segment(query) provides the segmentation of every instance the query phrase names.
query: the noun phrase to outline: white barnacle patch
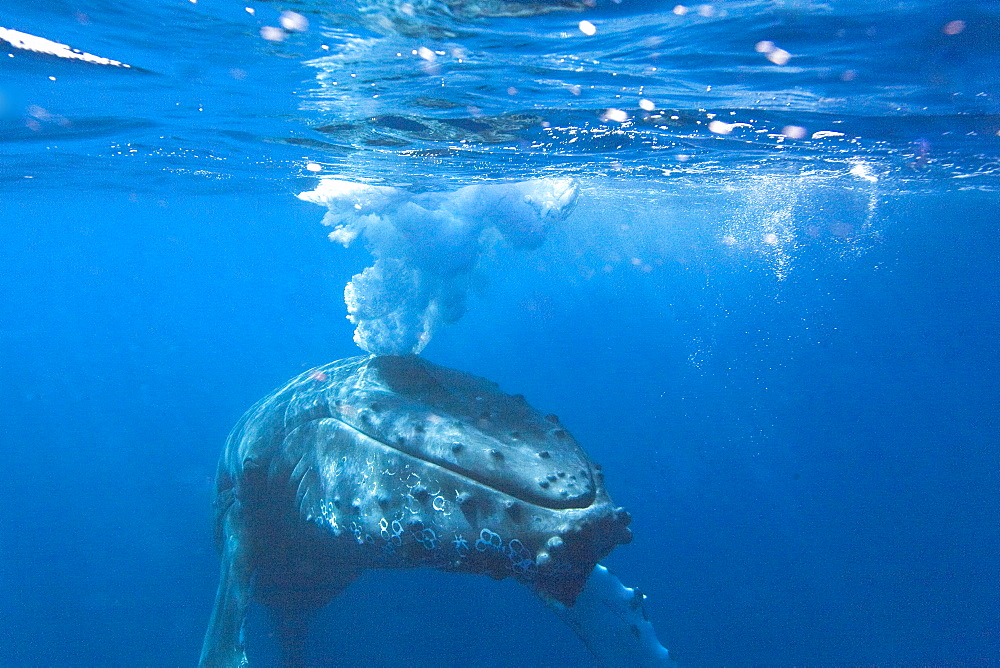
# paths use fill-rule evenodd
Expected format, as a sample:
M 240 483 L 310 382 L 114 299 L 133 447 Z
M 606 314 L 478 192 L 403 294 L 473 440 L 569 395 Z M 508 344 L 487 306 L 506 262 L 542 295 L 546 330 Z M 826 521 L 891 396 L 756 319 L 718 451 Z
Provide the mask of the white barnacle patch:
M 404 530 L 402 523 L 401 524 L 402 514 L 400 518 L 392 521 L 385 517 L 381 517 L 378 524 L 379 528 L 379 536 L 382 540 L 382 547 L 385 552 L 390 555 L 394 554 L 397 548 L 402 546 Z
M 389 532 L 389 524 L 388 520 L 384 517 L 382 517 L 379 522 L 380 532 L 381 537 L 387 542 L 390 540 L 391 536 Z
M 427 551 L 438 549 L 438 544 L 439 540 L 435 531 L 429 527 L 414 533 L 415 540 L 424 547 Z
M 536 564 L 531 553 L 523 544 L 519 539 L 513 539 L 508 543 L 507 550 L 507 556 L 511 563 L 511 569 L 514 573 L 524 576 L 533 574 L 536 568 Z
M 434 497 L 432 504 L 432 508 L 436 511 L 441 512 L 446 516 L 450 515 L 452 511 L 451 505 L 443 496 L 439 495 Z
M 480 552 L 492 551 L 497 552 L 503 552 L 503 541 L 500 535 L 488 529 L 485 528 L 481 530 L 480 535 L 475 544 L 476 550 Z
M 509 564 L 509 569 L 516 575 L 523 578 L 529 578 L 533 576 L 537 568 L 534 556 L 520 540 L 515 538 L 506 543 L 499 534 L 484 527 L 475 543 L 475 548 L 478 552 L 498 554 L 507 557 Z M 458 536 L 454 542 L 457 550 L 460 550 L 458 540 L 462 537 Z
M 320 514 L 315 519 L 316 523 L 328 525 L 335 536 L 339 536 L 342 530 L 337 521 L 336 508 L 333 502 L 329 500 L 324 500 L 319 508 Z
M 411 494 L 407 494 L 404 503 L 404 508 L 411 514 L 418 515 L 423 511 L 420 502 Z
M 391 532 L 391 536 L 389 540 L 391 544 L 397 547 L 402 545 L 403 526 L 399 520 L 393 520 L 389 526 Z
M 344 469 L 344 465 L 346 458 L 342 460 L 336 460 L 330 461 L 327 465 L 319 467 L 319 471 L 323 478 L 326 488 L 331 489 L 336 487 L 339 478 Z

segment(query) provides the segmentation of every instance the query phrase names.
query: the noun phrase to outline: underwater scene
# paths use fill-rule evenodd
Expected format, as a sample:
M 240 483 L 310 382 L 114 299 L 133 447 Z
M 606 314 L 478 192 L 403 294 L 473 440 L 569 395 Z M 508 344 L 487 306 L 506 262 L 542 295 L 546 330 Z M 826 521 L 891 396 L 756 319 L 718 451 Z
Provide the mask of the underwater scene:
M 0 666 L 531 666 L 996 666 L 1000 658 L 1000 2 L 749 0 L 173 0 L 5 0 L 0 14 Z

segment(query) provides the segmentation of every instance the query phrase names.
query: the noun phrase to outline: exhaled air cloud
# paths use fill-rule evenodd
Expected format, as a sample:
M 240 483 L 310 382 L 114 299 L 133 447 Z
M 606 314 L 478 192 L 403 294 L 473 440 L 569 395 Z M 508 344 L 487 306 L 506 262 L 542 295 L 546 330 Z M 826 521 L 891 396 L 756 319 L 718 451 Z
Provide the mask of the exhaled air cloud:
M 344 291 L 350 320 L 356 325 L 354 340 L 362 349 L 374 354 L 417 354 L 425 347 L 440 324 L 457 321 L 464 313 L 469 280 L 489 237 L 482 232 L 494 227 L 513 248 L 532 249 L 541 245 L 551 224 L 566 217 L 575 201 L 578 187 L 572 179 L 553 178 L 498 185 L 473 185 L 453 191 L 413 194 L 399 188 L 368 185 L 332 179 L 323 179 L 315 190 L 299 193 L 298 198 L 328 207 L 323 223 L 334 228 L 330 238 L 347 246 L 363 234 L 376 261 L 348 283 Z

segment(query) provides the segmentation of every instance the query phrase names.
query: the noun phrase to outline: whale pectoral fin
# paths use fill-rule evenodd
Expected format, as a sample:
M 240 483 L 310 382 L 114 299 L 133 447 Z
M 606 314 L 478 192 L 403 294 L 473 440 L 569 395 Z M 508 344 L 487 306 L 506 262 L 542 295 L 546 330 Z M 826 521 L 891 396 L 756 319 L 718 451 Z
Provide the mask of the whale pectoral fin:
M 609 668 L 645 668 L 675 666 L 666 649 L 658 641 L 653 627 L 646 617 L 643 605 L 643 595 L 635 589 L 627 588 L 606 568 L 598 564 L 591 573 L 583 589 L 572 606 L 566 606 L 554 600 L 543 599 L 581 638 L 602 667 Z
M 246 553 L 246 548 L 237 529 L 238 522 L 234 521 L 237 508 L 235 504 L 226 513 L 222 535 L 220 581 L 213 610 L 205 637 L 199 662 L 200 668 L 234 668 L 248 665 L 243 645 L 242 629 L 250 600 L 250 569 Z

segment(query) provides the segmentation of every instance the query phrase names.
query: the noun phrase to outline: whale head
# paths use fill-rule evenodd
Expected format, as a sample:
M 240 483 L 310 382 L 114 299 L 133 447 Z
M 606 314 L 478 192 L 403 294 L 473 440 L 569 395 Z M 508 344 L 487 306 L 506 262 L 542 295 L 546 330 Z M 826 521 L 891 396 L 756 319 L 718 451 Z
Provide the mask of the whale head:
M 364 569 L 426 567 L 519 580 L 553 606 L 572 607 L 601 558 L 631 538 L 628 513 L 612 504 L 599 469 L 555 416 L 540 413 L 518 395 L 504 394 L 495 383 L 409 355 L 351 357 L 304 373 L 260 401 L 244 415 L 227 440 L 217 476 L 216 537 L 222 556 L 222 580 L 202 655 L 202 665 L 238 665 L 243 659 L 241 631 L 248 601 L 255 599 L 268 606 L 280 621 L 282 644 L 291 657 L 303 643 L 302 619 L 331 600 Z
M 292 534 L 300 533 L 314 543 L 327 539 L 351 569 L 429 566 L 451 571 L 487 574 L 495 578 L 514 577 L 547 596 L 570 605 L 596 563 L 618 544 L 630 541 L 629 514 L 611 504 L 599 465 L 594 464 L 556 417 L 535 411 L 520 395 L 506 395 L 492 382 L 411 356 L 373 356 L 347 359 L 303 374 L 257 405 L 231 435 L 220 473 L 220 490 L 245 486 L 244 498 L 257 500 L 258 513 L 273 516 L 274 508 L 283 508 L 281 521 Z

